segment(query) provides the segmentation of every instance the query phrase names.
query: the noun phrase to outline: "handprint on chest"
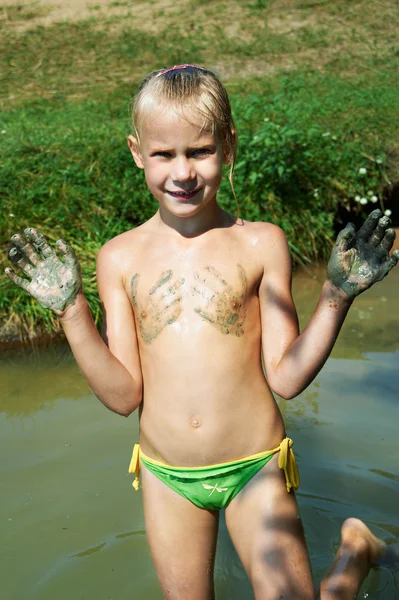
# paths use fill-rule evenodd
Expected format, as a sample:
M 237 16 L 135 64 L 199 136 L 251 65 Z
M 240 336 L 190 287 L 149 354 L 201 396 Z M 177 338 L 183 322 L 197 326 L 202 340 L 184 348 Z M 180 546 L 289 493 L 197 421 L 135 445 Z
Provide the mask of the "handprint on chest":
M 244 326 L 246 315 L 246 307 L 245 303 L 248 285 L 246 273 L 241 265 L 237 264 L 237 272 L 230 278 L 231 282 L 224 278 L 220 272 L 212 266 L 206 266 L 193 272 L 192 277 L 188 278 L 176 276 L 171 269 L 161 273 L 153 286 L 146 292 L 140 283 L 140 274 L 136 273 L 131 280 L 131 296 L 141 337 L 146 344 L 150 344 L 167 326 L 177 322 L 184 309 L 191 312 L 194 318 L 199 318 L 225 335 L 230 334 L 239 337 L 244 334 Z M 194 302 L 187 300 L 183 301 L 184 296 L 190 296 Z M 188 279 L 192 279 L 189 285 L 185 285 Z
M 131 279 L 131 295 L 137 321 L 142 339 L 146 344 L 150 344 L 161 332 L 166 326 L 175 322 L 179 317 L 182 311 L 182 287 L 185 281 L 183 277 L 177 278 L 170 269 L 161 273 L 158 279 L 145 296 L 140 291 L 140 300 L 138 300 L 138 287 L 140 276 L 137 272 Z
M 247 293 L 247 278 L 244 270 L 241 265 L 237 264 L 238 274 L 238 280 L 232 285 L 225 280 L 221 273 L 211 266 L 206 266 L 200 271 L 194 273 L 195 284 L 192 287 L 192 293 L 206 300 L 202 304 L 194 309 L 199 316 L 224 334 L 231 334 L 239 337 L 244 334 L 243 326 L 245 321 L 246 313 L 245 301 Z

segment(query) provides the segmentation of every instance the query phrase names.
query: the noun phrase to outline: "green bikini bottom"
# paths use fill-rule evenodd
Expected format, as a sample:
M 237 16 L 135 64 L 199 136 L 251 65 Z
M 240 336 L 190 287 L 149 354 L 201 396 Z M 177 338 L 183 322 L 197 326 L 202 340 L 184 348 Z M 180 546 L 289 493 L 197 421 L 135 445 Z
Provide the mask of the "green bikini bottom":
M 277 448 L 259 453 L 243 459 L 208 466 L 192 467 L 180 467 L 168 465 L 153 459 L 143 454 L 139 444 L 134 445 L 133 453 L 129 468 L 129 473 L 135 473 L 135 479 L 132 484 L 135 489 L 139 490 L 140 460 L 147 469 L 170 488 L 199 507 L 210 510 L 218 510 L 225 508 L 255 474 L 279 451 L 278 466 L 284 471 L 288 493 L 292 488 L 297 489 L 299 485 L 299 474 L 294 454 L 292 449 L 293 441 L 289 438 L 285 438 Z

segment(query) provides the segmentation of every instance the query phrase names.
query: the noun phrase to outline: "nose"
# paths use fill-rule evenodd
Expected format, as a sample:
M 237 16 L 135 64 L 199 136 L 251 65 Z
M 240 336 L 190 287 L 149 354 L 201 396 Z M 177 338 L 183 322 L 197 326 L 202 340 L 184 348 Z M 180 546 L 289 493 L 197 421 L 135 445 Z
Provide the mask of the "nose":
M 193 167 L 192 163 L 188 157 L 184 156 L 180 156 L 175 159 L 171 175 L 173 181 L 178 182 L 186 182 L 195 178 L 195 171 Z

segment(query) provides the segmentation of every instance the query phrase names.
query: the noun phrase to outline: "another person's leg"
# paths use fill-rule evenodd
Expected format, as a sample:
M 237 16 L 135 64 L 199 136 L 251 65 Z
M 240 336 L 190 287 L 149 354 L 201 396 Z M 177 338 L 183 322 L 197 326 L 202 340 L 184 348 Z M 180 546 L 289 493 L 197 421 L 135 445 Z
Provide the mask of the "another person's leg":
M 278 455 L 276 455 L 252 478 L 226 508 L 226 524 L 234 545 L 252 584 L 256 600 L 275 600 L 280 597 L 289 600 L 314 600 L 315 594 L 310 562 L 294 492 L 288 494 L 283 471 L 278 466 Z
M 358 592 L 371 567 L 380 564 L 387 564 L 399 561 L 399 552 L 389 547 L 381 540 L 373 535 L 363 522 L 351 517 L 344 522 L 341 532 L 341 544 L 333 564 L 321 584 L 319 599 L 324 600 L 353 600 Z
M 218 525 L 218 512 L 201 509 L 169 488 L 143 466 L 142 471 L 142 481 L 144 512 L 147 536 L 156 571 L 165 599 L 170 600 L 214 600 L 213 574 Z

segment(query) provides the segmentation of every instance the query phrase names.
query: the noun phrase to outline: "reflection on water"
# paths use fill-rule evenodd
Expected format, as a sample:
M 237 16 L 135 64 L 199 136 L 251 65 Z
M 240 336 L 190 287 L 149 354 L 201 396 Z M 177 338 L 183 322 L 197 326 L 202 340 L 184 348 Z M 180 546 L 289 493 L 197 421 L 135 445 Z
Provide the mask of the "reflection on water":
M 147 546 L 140 494 L 133 491 L 127 467 L 138 429 L 136 415 L 124 419 L 107 411 L 91 394 L 65 345 L 34 351 L 3 355 L 0 361 L 0 425 L 2 501 L 0 509 L 2 544 L 0 571 L 3 597 L 7 600 L 133 600 L 162 600 Z M 375 533 L 389 542 L 399 542 L 399 471 L 397 465 L 399 442 L 397 437 L 399 372 L 399 325 L 396 312 L 399 269 L 380 285 L 357 300 L 349 315 L 331 358 L 313 384 L 297 399 L 280 402 L 289 435 L 293 437 L 301 473 L 301 485 L 298 496 L 316 577 L 319 581 L 337 549 L 341 522 L 350 515 L 364 519 Z M 222 519 L 215 572 L 218 600 L 251 600 L 253 596 Z M 322 269 L 297 274 L 294 283 L 294 293 L 302 323 L 306 322 L 315 305 L 322 280 Z M 399 572 L 380 568 L 369 576 L 359 597 L 371 600 L 399 600 Z
M 399 267 L 392 270 L 388 277 L 382 282 L 359 296 L 351 307 L 343 328 L 332 353 L 331 357 L 361 359 L 366 352 L 392 352 L 399 349 L 399 336 L 397 302 L 399 286 Z M 325 277 L 326 269 L 324 265 L 310 269 L 305 269 L 296 274 L 293 285 L 294 297 L 299 310 L 301 328 L 306 324 L 314 310 L 321 287 Z

